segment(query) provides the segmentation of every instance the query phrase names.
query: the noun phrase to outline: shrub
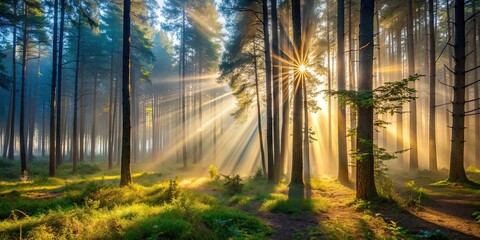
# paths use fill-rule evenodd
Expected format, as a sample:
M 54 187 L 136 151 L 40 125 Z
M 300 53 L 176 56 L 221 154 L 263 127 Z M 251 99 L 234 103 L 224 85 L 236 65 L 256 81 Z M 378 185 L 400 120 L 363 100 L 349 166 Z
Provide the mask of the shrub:
M 209 166 L 208 171 L 209 174 L 211 179 L 216 180 L 220 179 L 219 178 L 219 175 L 217 167 L 212 164 L 212 165 Z
M 224 185 L 227 193 L 231 195 L 235 195 L 236 194 L 241 193 L 243 186 L 241 177 L 237 174 L 238 175 L 231 175 L 233 176 L 227 175 L 223 175 L 226 181 L 225 181 Z
M 166 198 L 168 202 L 171 202 L 173 199 L 178 198 L 179 194 L 179 187 L 177 181 L 174 179 L 173 179 L 169 181 L 169 184 L 165 194 L 166 194 Z

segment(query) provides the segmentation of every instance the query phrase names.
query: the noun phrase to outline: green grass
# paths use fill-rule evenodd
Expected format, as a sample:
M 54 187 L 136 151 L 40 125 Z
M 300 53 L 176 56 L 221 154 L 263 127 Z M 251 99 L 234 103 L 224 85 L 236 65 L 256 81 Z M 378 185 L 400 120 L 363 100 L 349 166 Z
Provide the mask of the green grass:
M 260 209 L 261 211 L 270 212 L 280 212 L 288 214 L 297 214 L 309 212 L 312 213 L 317 214 L 328 211 L 329 204 L 327 200 L 323 198 L 319 197 L 305 199 L 295 198 L 290 198 L 284 194 L 271 194 L 263 203 Z
M 72 177 L 68 163 L 58 168 L 58 175 L 66 178 L 50 178 L 46 176 L 45 161 L 29 164 L 29 179 L 20 180 L 20 175 L 13 174 L 0 180 L 0 239 L 171 239 L 266 239 L 272 230 L 255 217 L 242 211 L 224 206 L 227 198 L 182 187 L 173 189 L 163 174 L 152 172 L 138 173 L 134 175 L 134 184 L 127 187 L 119 187 L 117 169 L 107 171 L 104 163 L 85 163 L 79 165 L 79 175 Z M 0 166 L 5 166 L 8 172 L 16 172 L 18 164 L 0 160 Z

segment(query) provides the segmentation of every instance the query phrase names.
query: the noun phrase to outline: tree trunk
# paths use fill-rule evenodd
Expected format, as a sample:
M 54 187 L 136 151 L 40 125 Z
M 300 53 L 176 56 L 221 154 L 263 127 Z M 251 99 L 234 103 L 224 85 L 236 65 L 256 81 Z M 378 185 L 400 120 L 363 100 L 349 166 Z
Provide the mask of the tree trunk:
M 267 0 L 262 0 L 263 20 L 264 47 L 265 61 L 266 87 L 266 100 L 267 130 L 266 128 L 267 136 L 267 154 L 268 176 L 268 180 L 273 182 L 274 178 L 274 158 L 273 140 L 272 103 L 272 65 L 271 60 L 269 31 L 268 20 L 268 7 Z
M 399 151 L 403 150 L 404 146 L 403 131 L 403 107 L 400 107 L 397 111 L 397 117 L 396 122 L 397 120 L 396 129 L 396 140 L 397 151 Z M 396 62 L 399 69 L 398 74 L 398 79 L 402 79 L 403 78 L 402 73 L 402 43 L 401 45 L 402 39 L 402 31 L 401 27 L 399 27 L 396 34 L 396 45 L 397 49 L 396 50 Z M 403 159 L 403 153 L 400 153 L 398 157 L 399 162 L 402 163 Z
M 463 0 L 455 0 L 455 25 L 454 32 L 455 36 L 454 55 L 455 63 L 454 88 L 453 110 L 452 139 L 450 161 L 450 170 L 448 180 L 450 182 L 469 182 L 465 172 L 464 163 L 465 122 L 465 58 L 466 60 L 465 51 L 465 9 L 464 11 L 465 4 Z
M 304 186 L 303 175 L 302 130 L 303 126 L 302 117 L 302 95 L 303 89 L 302 78 L 297 69 L 295 69 L 294 89 L 293 110 L 293 127 L 292 158 L 291 185 L 298 185 L 302 187 Z M 292 13 L 293 41 L 295 50 L 298 55 L 297 59 L 303 59 L 301 50 L 302 38 L 300 4 L 300 0 L 292 0 Z
M 280 107 L 279 84 L 280 75 L 279 60 L 280 53 L 279 44 L 278 26 L 277 5 L 277 0 L 271 0 L 270 3 L 271 10 L 272 34 L 272 69 L 273 91 L 273 145 L 274 169 L 275 165 L 279 165 L 281 161 L 280 157 L 280 124 L 279 120 L 280 114 Z M 273 169 L 271 171 L 274 175 L 272 180 L 278 179 L 276 175 L 277 172 Z
M 77 30 L 77 48 L 75 66 L 75 71 L 74 94 L 74 105 L 73 112 L 74 110 L 73 122 L 72 145 L 72 165 L 73 163 L 72 170 L 73 174 L 76 174 L 76 170 L 78 159 L 78 136 L 77 132 L 78 128 L 78 122 L 77 124 L 78 116 L 77 118 L 78 112 L 78 95 L 79 75 L 80 53 L 81 32 L 81 28 L 82 24 L 80 15 L 79 14 L 77 25 L 78 23 Z
M 98 73 L 95 72 L 95 74 L 93 84 L 93 91 L 92 110 L 92 119 L 91 136 L 91 140 L 90 145 L 91 143 L 90 152 L 91 150 L 90 157 L 91 162 L 95 162 L 96 139 L 96 115 L 97 95 L 97 87 Z
M 410 144 L 410 170 L 414 170 L 418 169 L 418 164 L 417 133 L 416 118 L 417 114 L 416 105 L 416 101 L 410 101 L 409 108 L 410 106 L 410 124 L 409 128 Z M 415 75 L 415 67 L 414 44 L 413 13 L 412 0 L 407 0 L 407 41 L 408 63 L 408 69 L 409 75 Z M 415 88 L 415 83 L 411 82 L 409 87 Z M 415 92 L 411 95 L 415 98 Z
M 434 0 L 428 0 L 429 12 L 429 41 L 430 49 L 429 53 L 430 71 L 430 101 L 429 124 L 429 171 L 437 171 L 436 145 L 436 131 L 435 133 L 436 121 L 435 117 L 436 115 L 435 111 L 436 97 L 436 65 L 435 58 L 436 54 L 435 43 L 435 38 L 434 13 Z
M 38 47 L 37 72 L 36 80 L 35 84 L 34 97 L 32 109 L 30 110 L 32 115 L 31 114 L 30 121 L 29 133 L 28 154 L 28 160 L 31 161 L 33 160 L 33 142 L 35 131 L 34 132 L 35 126 L 35 121 L 36 109 L 38 93 L 38 86 L 40 75 L 40 57 L 41 57 L 40 53 L 41 49 L 40 50 L 40 44 Z M 38 140 L 37 143 L 38 145 Z
M 357 199 L 371 200 L 377 196 L 374 178 L 374 166 L 373 143 L 373 106 L 366 106 L 358 105 L 358 119 L 357 138 L 358 154 L 356 163 L 357 167 L 356 194 Z M 364 99 L 369 101 L 373 99 L 372 91 L 373 75 L 373 47 L 374 43 L 373 32 L 374 0 L 361 0 L 360 17 L 360 23 L 359 44 L 360 48 L 359 53 L 359 91 L 365 91 L 370 93 L 369 99 Z
M 57 104 L 56 109 L 57 113 L 56 118 L 57 125 L 56 132 L 56 163 L 57 163 L 56 167 L 63 162 L 63 158 L 62 149 L 65 146 L 62 146 L 62 140 L 61 135 L 63 130 L 61 125 L 62 119 L 61 110 L 62 112 L 62 81 L 63 59 L 63 47 L 64 31 L 65 9 L 65 0 L 60 0 L 61 9 L 60 24 L 59 42 L 58 44 L 59 48 L 58 55 L 58 81 L 57 100 Z
M 57 25 L 58 17 L 58 0 L 54 0 L 54 21 L 52 43 L 53 41 L 52 56 L 52 80 L 51 84 L 50 119 L 49 153 L 50 152 L 49 174 L 51 177 L 55 177 L 56 163 L 55 138 L 55 110 L 56 104 L 55 104 L 57 72 L 57 53 L 58 55 L 57 49 L 58 45 L 57 38 L 58 23 Z
M 327 54 L 327 89 L 328 91 L 332 90 L 332 85 L 331 66 L 330 41 L 330 20 L 329 1 L 331 0 L 326 0 L 326 7 L 327 11 L 326 16 L 327 14 L 326 27 L 326 38 L 327 44 L 326 42 Z M 328 95 L 327 98 L 327 139 L 333 139 L 332 136 L 332 103 L 331 99 L 332 99 L 330 95 Z M 333 157 L 332 156 L 332 147 L 331 140 L 330 140 L 328 141 L 327 142 L 327 156 Z M 328 161 L 328 165 L 327 166 L 331 167 L 332 161 Z
M 22 174 L 26 173 L 27 169 L 26 162 L 26 148 L 25 117 L 25 91 L 26 85 L 27 63 L 27 59 L 28 37 L 28 31 L 27 27 L 28 15 L 28 6 L 26 2 L 24 2 L 24 11 L 25 19 L 23 19 L 23 35 L 22 58 L 22 65 L 21 88 L 21 92 L 20 127 L 20 148 L 21 170 Z
M 16 58 L 17 36 L 17 25 L 16 21 L 14 21 L 12 41 L 12 81 L 13 79 L 12 85 L 13 85 L 12 89 L 11 102 L 10 106 L 11 108 L 10 127 L 9 132 L 8 155 L 8 159 L 14 160 L 14 156 L 15 134 L 15 123 L 16 101 L 16 90 L 17 92 L 16 85 Z M 13 0 L 13 16 L 17 16 L 17 0 Z
M 129 95 L 130 61 L 130 12 L 131 0 L 124 0 L 123 25 L 123 46 L 122 69 L 122 92 L 123 120 L 122 150 L 121 163 L 121 173 L 120 186 L 130 185 L 132 182 L 131 176 L 130 147 L 130 136 L 131 132 L 130 119 L 130 102 Z
M 114 71 L 113 72 L 114 66 L 114 46 L 113 44 L 111 48 L 110 77 L 110 84 L 109 105 L 109 125 L 108 130 L 109 128 L 108 137 L 108 169 L 111 169 L 113 166 L 113 137 L 114 133 L 113 120 L 114 117 L 113 112 L 113 95 L 115 90 L 114 87 L 113 77 Z M 115 42 L 115 36 L 113 36 L 113 38 L 112 42 Z M 153 121 L 156 119 L 152 119 Z
M 472 21 L 473 35 L 472 33 L 473 41 L 473 55 L 474 67 L 478 66 L 478 62 L 477 39 L 477 17 L 474 17 Z M 480 115 L 475 116 L 475 146 L 480 146 Z M 480 147 L 475 147 L 475 166 L 480 169 Z M 479 93 L 480 89 L 480 85 L 478 84 L 473 86 L 474 88 L 474 99 L 479 99 L 480 95 Z M 474 0 L 472 3 L 473 9 L 472 14 L 477 14 L 476 5 L 477 1 Z M 478 72 L 477 68 L 474 72 L 474 81 L 479 80 Z M 480 109 L 480 100 L 476 100 L 474 106 L 475 109 Z
M 310 142 L 309 135 L 309 124 L 308 103 L 308 97 L 306 85 L 307 78 L 305 77 L 302 82 L 303 86 L 303 104 L 304 122 L 304 126 L 303 147 L 304 161 L 303 159 L 304 165 L 304 181 L 306 185 L 310 185 L 311 176 L 310 171 L 310 163 L 309 146 Z
M 185 34 L 186 28 L 186 2 L 184 2 L 182 12 L 182 32 L 181 51 L 182 79 L 182 87 L 181 91 L 182 107 L 182 148 L 183 164 L 183 168 L 186 169 L 187 167 L 187 153 L 186 130 L 186 112 L 185 91 L 185 87 L 186 65 L 185 67 L 186 61 L 186 32 Z
M 337 0 L 337 47 L 337 81 L 338 91 L 346 90 L 345 69 L 345 54 L 344 39 L 345 35 L 344 22 L 344 0 Z M 338 108 L 337 112 L 338 116 L 338 159 L 338 178 L 340 182 L 344 183 L 348 182 L 348 157 L 347 153 L 346 132 L 346 109 L 338 104 Z
M 258 130 L 259 138 L 260 150 L 261 158 L 262 170 L 265 177 L 267 173 L 267 172 L 265 160 L 265 155 L 263 143 L 263 137 L 261 121 L 261 113 L 260 104 L 258 76 L 257 60 L 256 49 L 256 45 L 254 42 L 254 63 L 255 83 L 257 111 L 257 118 Z
M 290 110 L 289 106 L 290 102 L 289 95 L 289 69 L 283 61 L 280 61 L 281 66 L 282 86 L 282 115 L 281 138 L 281 156 L 278 160 L 278 163 L 274 165 L 276 173 L 275 176 L 276 177 L 275 182 L 278 183 L 280 182 L 284 174 L 284 166 L 288 159 L 289 130 L 290 120 Z M 289 32 L 289 21 L 282 21 L 283 18 L 280 18 L 280 32 L 281 58 L 284 59 L 288 53 L 290 53 L 289 49 L 288 38 L 287 32 Z

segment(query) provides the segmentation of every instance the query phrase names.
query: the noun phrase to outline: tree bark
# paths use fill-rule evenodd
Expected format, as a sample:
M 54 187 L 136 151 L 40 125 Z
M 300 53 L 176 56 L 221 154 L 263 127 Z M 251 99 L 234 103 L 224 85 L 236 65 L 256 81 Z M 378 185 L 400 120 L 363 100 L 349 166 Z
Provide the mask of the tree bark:
M 60 0 L 61 10 L 60 23 L 59 44 L 58 42 L 59 47 L 58 56 L 58 81 L 57 100 L 57 104 L 56 109 L 57 113 L 56 118 L 57 125 L 56 132 L 56 168 L 63 162 L 63 158 L 62 149 L 65 146 L 62 146 L 62 140 L 61 135 L 63 130 L 61 125 L 62 119 L 62 113 L 61 115 L 62 107 L 62 82 L 63 60 L 63 47 L 64 33 L 65 11 L 65 0 Z
M 466 60 L 465 51 L 465 2 L 462 0 L 455 0 L 455 26 L 454 31 L 455 37 L 454 54 L 455 64 L 453 109 L 452 112 L 453 119 L 452 130 L 452 139 L 450 159 L 450 170 L 448 180 L 450 182 L 469 182 L 465 172 L 464 163 L 465 121 L 465 58 Z
M 281 161 L 280 158 L 280 142 L 281 138 L 280 131 L 280 121 L 279 123 L 280 112 L 279 79 L 280 79 L 279 56 L 280 56 L 278 27 L 277 4 L 277 0 L 271 0 L 270 3 L 271 3 L 272 41 L 272 69 L 273 91 L 273 145 L 274 169 L 275 165 L 279 165 Z M 273 169 L 271 171 L 274 175 L 272 180 L 278 179 L 276 175 L 277 172 Z
M 130 185 L 132 182 L 131 176 L 130 147 L 130 137 L 131 133 L 130 118 L 130 101 L 129 97 L 130 67 L 130 12 L 131 0 L 124 0 L 123 25 L 123 45 L 122 68 L 122 92 L 123 120 L 122 150 L 121 161 L 121 173 L 120 184 L 121 186 Z
M 303 175 L 302 130 L 303 126 L 302 115 L 302 97 L 303 87 L 301 75 L 299 74 L 298 69 L 295 68 L 293 110 L 293 128 L 292 151 L 292 162 L 291 181 L 290 185 L 297 185 L 303 188 L 304 184 Z M 292 0 L 292 20 L 294 47 L 297 54 L 297 60 L 303 59 L 302 52 L 302 37 L 300 5 L 300 0 Z
M 98 73 L 93 73 L 95 74 L 93 82 L 93 91 L 92 110 L 92 119 L 91 136 L 91 140 L 90 145 L 91 143 L 90 152 L 91 150 L 90 157 L 91 162 L 95 162 L 96 139 L 96 115 L 97 95 L 97 87 Z
M 277 164 L 274 166 L 276 170 L 275 178 L 276 176 L 275 182 L 279 183 L 284 175 L 284 166 L 288 159 L 289 130 L 290 120 L 290 110 L 289 106 L 290 102 L 289 91 L 290 91 L 289 74 L 290 69 L 287 68 L 286 64 L 281 61 L 281 71 L 282 81 L 281 85 L 282 93 L 282 114 L 281 137 L 281 155 Z M 280 18 L 280 35 L 281 57 L 285 60 L 286 54 L 290 53 L 288 43 L 289 42 L 287 32 L 289 32 L 289 21 L 282 21 L 283 18 Z
M 417 130 L 416 117 L 417 119 L 416 101 L 414 100 L 409 102 L 410 112 L 410 124 L 409 128 L 410 144 L 410 170 L 414 170 L 418 169 L 418 160 L 417 137 Z M 414 40 L 413 17 L 413 13 L 412 0 L 407 0 L 407 41 L 408 63 L 408 69 L 409 75 L 415 75 L 415 67 L 414 44 Z M 409 87 L 415 88 L 415 83 L 411 82 Z M 415 97 L 415 93 L 413 93 L 411 97 Z
M 56 108 L 55 99 L 56 93 L 57 71 L 57 54 L 58 54 L 57 50 L 58 44 L 57 39 L 58 23 L 57 25 L 58 17 L 58 0 L 54 0 L 54 21 L 52 43 L 53 41 L 52 56 L 52 77 L 51 88 L 50 111 L 50 125 L 49 148 L 50 157 L 49 166 L 49 174 L 51 177 L 55 177 L 56 163 L 55 137 L 55 106 Z
M 337 67 L 337 81 L 338 91 L 346 90 L 345 69 L 345 54 L 344 39 L 345 35 L 344 22 L 344 0 L 338 0 L 337 3 Z M 338 104 L 338 108 L 337 112 L 338 116 L 338 159 L 338 178 L 340 182 L 345 183 L 349 181 L 348 176 L 348 164 L 346 127 L 346 109 Z
M 17 24 L 15 20 L 13 23 L 12 49 L 12 81 L 13 79 L 12 85 L 13 85 L 12 89 L 11 102 L 10 106 L 11 108 L 10 127 L 9 132 L 8 155 L 8 159 L 14 160 L 14 156 L 15 134 L 15 123 L 16 101 L 16 90 L 17 92 L 16 85 L 16 58 L 17 36 Z M 13 0 L 13 16 L 17 16 L 17 0 Z
M 268 5 L 267 0 L 262 0 L 263 22 L 264 45 L 265 63 L 266 87 L 266 103 L 267 127 L 266 131 L 267 135 L 267 154 L 268 176 L 268 180 L 273 182 L 274 178 L 274 157 L 273 140 L 272 103 L 272 68 L 270 46 L 269 30 L 268 21 L 269 20 L 268 13 Z
M 28 37 L 28 27 L 27 23 L 28 19 L 28 4 L 24 1 L 24 14 L 25 18 L 23 21 L 23 35 L 22 58 L 22 67 L 21 86 L 20 121 L 20 149 L 21 171 L 22 174 L 26 173 L 27 169 L 26 162 L 26 139 L 25 126 L 25 91 L 26 85 L 27 63 L 27 59 Z
M 81 28 L 82 24 L 80 15 L 79 14 L 77 25 L 78 23 L 77 30 L 77 44 L 76 42 L 77 48 L 75 65 L 75 69 L 74 92 L 74 105 L 73 112 L 74 110 L 73 122 L 72 145 L 72 170 L 73 174 L 76 174 L 76 171 L 78 159 L 78 132 L 77 134 L 78 126 L 78 103 L 79 99 L 78 95 L 79 75 L 80 53 L 81 32 Z
M 265 177 L 267 174 L 267 172 L 265 160 L 265 155 L 263 143 L 263 136 L 261 120 L 261 113 L 260 104 L 258 76 L 257 60 L 256 49 L 256 45 L 254 42 L 254 63 L 255 83 L 256 98 L 257 116 L 258 131 L 259 137 L 260 150 L 261 158 L 262 170 Z
M 435 29 L 434 22 L 435 24 L 434 15 L 434 0 L 428 0 L 429 12 L 429 41 L 430 49 L 429 53 L 430 71 L 430 94 L 429 129 L 429 171 L 437 171 L 436 145 L 436 134 L 435 130 L 436 124 L 436 115 L 435 111 L 436 97 L 436 65 L 435 58 L 436 54 L 435 33 Z
M 356 162 L 357 167 L 356 194 L 357 199 L 371 200 L 377 196 L 374 178 L 374 166 L 373 143 L 373 106 L 368 106 L 358 105 L 358 117 L 357 140 L 358 151 L 359 155 Z M 373 31 L 374 19 L 373 21 L 374 11 L 374 0 L 361 0 L 360 17 L 360 23 L 359 44 L 360 48 L 359 53 L 359 91 L 364 91 L 369 93 L 369 100 L 373 99 L 372 89 L 373 77 L 373 50 L 374 44 Z

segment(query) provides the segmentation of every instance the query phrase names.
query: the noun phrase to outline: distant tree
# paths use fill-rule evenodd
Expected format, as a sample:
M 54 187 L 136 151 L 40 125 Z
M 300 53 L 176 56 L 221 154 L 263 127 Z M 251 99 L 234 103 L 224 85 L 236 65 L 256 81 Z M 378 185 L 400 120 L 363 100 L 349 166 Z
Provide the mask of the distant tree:
M 26 124 L 25 116 L 26 110 L 25 95 L 27 72 L 27 66 L 29 59 L 29 51 L 31 51 L 30 47 L 32 47 L 32 42 L 44 43 L 48 40 L 45 31 L 45 21 L 41 4 L 39 0 L 29 0 L 23 2 L 23 15 L 21 16 L 22 26 L 22 38 L 21 36 L 22 44 L 22 52 L 21 59 L 22 63 L 21 86 L 20 127 L 20 148 L 21 170 L 22 174 L 27 170 L 26 163 L 27 152 L 26 145 L 26 140 L 27 134 L 25 130 Z

